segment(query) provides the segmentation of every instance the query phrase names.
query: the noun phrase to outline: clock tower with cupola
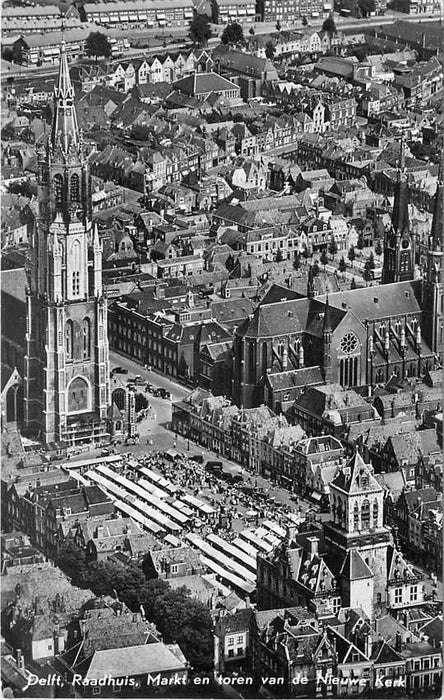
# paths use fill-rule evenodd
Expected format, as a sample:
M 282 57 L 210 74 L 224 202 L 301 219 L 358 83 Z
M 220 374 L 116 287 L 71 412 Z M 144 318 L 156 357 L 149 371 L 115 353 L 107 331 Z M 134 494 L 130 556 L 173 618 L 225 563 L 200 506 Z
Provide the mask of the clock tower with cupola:
M 25 370 L 25 430 L 47 443 L 64 441 L 70 444 L 106 437 L 107 420 L 110 401 L 107 329 L 107 307 L 102 285 L 102 252 L 97 229 L 92 225 L 91 190 L 88 156 L 78 125 L 74 102 L 74 91 L 71 83 L 65 49 L 62 44 L 58 78 L 54 91 L 54 113 L 50 138 L 38 158 L 38 190 L 39 210 L 33 239 L 31 267 L 28 280 Z
M 351 565 L 353 569 L 359 570 L 363 580 L 371 584 L 373 603 L 375 607 L 383 606 L 386 602 L 387 566 L 387 552 L 391 537 L 389 530 L 383 524 L 383 489 L 374 477 L 372 465 L 366 463 L 357 451 L 346 465 L 337 474 L 330 484 L 330 505 L 332 520 L 324 525 L 325 541 L 333 561 L 337 562 L 338 574 L 344 578 Z

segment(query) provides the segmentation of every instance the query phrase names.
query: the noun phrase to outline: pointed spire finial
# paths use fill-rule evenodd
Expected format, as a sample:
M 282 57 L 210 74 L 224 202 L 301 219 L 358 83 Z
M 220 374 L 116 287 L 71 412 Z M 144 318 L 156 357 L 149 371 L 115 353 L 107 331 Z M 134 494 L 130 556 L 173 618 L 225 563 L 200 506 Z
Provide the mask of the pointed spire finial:
M 54 87 L 54 113 L 52 126 L 51 143 L 53 151 L 60 150 L 66 158 L 71 146 L 78 147 L 80 143 L 80 139 L 76 113 L 74 103 L 74 90 L 71 81 L 64 37 L 64 26 L 62 23 L 62 36 L 60 50 L 60 59 L 58 76 L 57 81 Z
M 406 167 L 405 162 L 405 148 L 404 133 L 401 134 L 400 149 L 400 158 L 399 167 L 402 173 L 403 172 L 404 172 Z

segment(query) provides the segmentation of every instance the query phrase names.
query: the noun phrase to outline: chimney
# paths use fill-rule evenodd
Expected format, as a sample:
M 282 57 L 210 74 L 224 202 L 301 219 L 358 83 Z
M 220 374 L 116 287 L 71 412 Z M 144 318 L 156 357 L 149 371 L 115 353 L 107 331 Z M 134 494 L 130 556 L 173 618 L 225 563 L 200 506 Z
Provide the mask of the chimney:
M 60 653 L 59 644 L 59 631 L 56 627 L 53 632 L 54 652 L 54 656 L 58 655 Z
M 402 648 L 402 636 L 400 632 L 398 631 L 396 634 L 395 649 L 397 652 L 401 652 Z
M 372 652 L 372 637 L 371 633 L 366 633 L 364 636 L 364 653 L 366 657 L 370 659 Z
M 309 548 L 310 558 L 312 559 L 313 557 L 318 555 L 318 551 L 319 539 L 318 537 L 313 536 L 306 539 L 309 544 Z

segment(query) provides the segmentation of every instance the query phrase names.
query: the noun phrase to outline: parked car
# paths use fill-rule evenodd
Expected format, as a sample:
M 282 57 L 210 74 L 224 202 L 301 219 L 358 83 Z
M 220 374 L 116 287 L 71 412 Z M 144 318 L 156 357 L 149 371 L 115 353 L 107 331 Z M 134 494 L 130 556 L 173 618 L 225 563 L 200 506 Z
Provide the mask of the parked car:
M 128 374 L 128 369 L 121 367 L 117 367 L 112 370 L 114 373 L 123 374 Z
M 162 398 L 170 400 L 171 398 L 171 393 L 165 389 L 164 388 L 160 388 L 160 394 Z
M 194 455 L 190 457 L 191 460 L 199 464 L 203 464 L 204 460 L 204 459 L 203 455 Z
M 136 375 L 134 378 L 134 381 L 135 385 L 143 385 L 146 383 L 140 375 Z

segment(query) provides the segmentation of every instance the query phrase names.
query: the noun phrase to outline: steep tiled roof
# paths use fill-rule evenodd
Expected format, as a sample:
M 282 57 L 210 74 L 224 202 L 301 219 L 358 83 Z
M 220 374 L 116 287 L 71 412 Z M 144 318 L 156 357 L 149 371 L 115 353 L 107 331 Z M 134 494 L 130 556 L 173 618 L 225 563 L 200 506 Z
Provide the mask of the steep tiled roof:
M 332 482 L 331 485 L 336 487 L 347 493 L 359 493 L 368 492 L 377 493 L 382 491 L 382 488 L 375 478 L 372 473 L 371 467 L 365 463 L 360 454 L 356 452 L 347 463 L 345 468 L 341 470 Z
M 226 635 L 232 633 L 240 632 L 248 629 L 253 615 L 253 610 L 250 608 L 246 608 L 229 615 L 224 616 L 218 623 L 218 628 L 222 634 Z
M 337 292 L 329 295 L 329 302 L 331 306 L 344 309 L 351 308 L 356 316 L 362 321 L 367 320 L 376 320 L 388 317 L 397 316 L 401 307 L 405 314 L 420 313 L 419 294 L 420 283 L 416 281 L 409 281 L 364 288 Z M 326 302 L 323 297 L 319 301 Z
M 149 673 L 176 672 L 180 672 L 186 668 L 186 660 L 177 644 L 166 645 L 161 642 L 120 648 L 114 648 L 96 652 L 92 658 L 84 678 L 86 680 L 117 676 L 137 676 Z
M 340 570 L 340 574 L 350 581 L 372 578 L 374 575 L 357 550 L 350 550 L 347 555 Z

